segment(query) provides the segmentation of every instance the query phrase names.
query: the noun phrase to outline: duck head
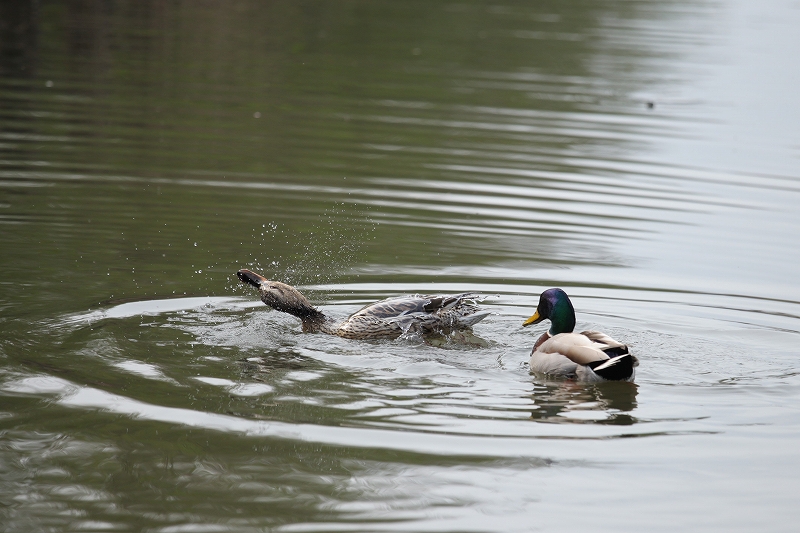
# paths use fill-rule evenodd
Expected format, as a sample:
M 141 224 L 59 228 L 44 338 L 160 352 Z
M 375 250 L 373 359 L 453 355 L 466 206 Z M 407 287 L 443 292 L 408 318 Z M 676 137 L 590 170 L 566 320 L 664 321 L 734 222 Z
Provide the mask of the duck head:
M 570 300 L 566 293 L 560 288 L 553 288 L 545 291 L 541 294 L 537 308 L 535 313 L 523 323 L 524 327 L 532 324 L 536 324 L 548 318 L 551 322 L 551 327 L 549 331 L 551 336 L 562 333 L 571 333 L 574 329 L 576 323 L 574 309 Z
M 289 313 L 304 320 L 322 315 L 298 290 L 291 286 L 280 282 L 271 281 L 256 273 L 246 269 L 242 269 L 237 272 L 237 276 L 242 282 L 247 283 L 259 289 L 261 300 L 268 306 L 278 311 Z

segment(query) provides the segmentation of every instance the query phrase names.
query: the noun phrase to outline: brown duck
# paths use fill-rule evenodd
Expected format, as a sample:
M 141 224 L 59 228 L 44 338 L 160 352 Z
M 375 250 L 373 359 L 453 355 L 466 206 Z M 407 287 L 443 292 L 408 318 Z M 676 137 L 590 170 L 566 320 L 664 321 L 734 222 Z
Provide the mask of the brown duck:
M 469 328 L 490 314 L 475 303 L 476 293 L 428 296 L 414 295 L 391 298 L 367 305 L 341 322 L 327 316 L 316 308 L 296 288 L 283 283 L 269 280 L 245 268 L 237 272 L 238 279 L 259 289 L 261 300 L 273 309 L 291 314 L 302 320 L 303 332 L 319 332 L 351 339 L 395 338 L 408 332 L 425 334 L 436 332 L 446 333 L 456 330 Z

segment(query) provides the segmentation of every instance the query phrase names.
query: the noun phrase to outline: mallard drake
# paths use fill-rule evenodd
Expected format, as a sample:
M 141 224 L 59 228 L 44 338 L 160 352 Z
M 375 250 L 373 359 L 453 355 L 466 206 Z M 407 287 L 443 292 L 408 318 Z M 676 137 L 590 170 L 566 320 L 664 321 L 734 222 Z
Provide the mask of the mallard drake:
M 284 283 L 269 280 L 258 274 L 243 268 L 236 273 L 240 280 L 259 289 L 261 300 L 272 308 L 300 318 L 304 332 L 319 332 L 351 339 L 395 338 L 405 333 L 414 332 L 425 334 L 439 331 L 446 333 L 450 331 L 469 328 L 490 314 L 475 303 L 476 293 L 465 293 L 453 295 L 422 296 L 418 295 L 396 297 L 367 305 L 343 321 L 338 322 L 317 309 L 295 288 Z
M 530 364 L 530 372 L 575 378 L 581 381 L 591 382 L 608 381 L 634 381 L 635 369 L 638 364 L 638 359 L 629 353 L 628 347 L 603 333 L 595 331 L 573 332 L 576 322 L 574 308 L 568 296 L 562 289 L 552 288 L 541 293 L 536 312 L 524 322 L 523 327 L 548 319 L 552 322 L 549 331 L 542 334 L 536 342 L 531 353 Z

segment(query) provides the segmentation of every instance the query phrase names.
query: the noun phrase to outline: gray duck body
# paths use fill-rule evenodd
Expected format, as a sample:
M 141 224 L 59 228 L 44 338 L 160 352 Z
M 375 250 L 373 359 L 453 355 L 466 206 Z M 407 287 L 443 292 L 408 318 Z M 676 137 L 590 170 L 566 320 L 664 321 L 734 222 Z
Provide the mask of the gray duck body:
M 341 322 L 336 321 L 315 308 L 297 289 L 284 283 L 271 281 L 247 269 L 237 271 L 238 279 L 258 288 L 263 302 L 274 309 L 291 314 L 301 319 L 304 332 L 319 332 L 351 339 L 395 338 L 405 333 L 415 333 L 426 334 L 434 332 L 446 333 L 454 330 L 467 329 L 490 314 L 475 303 L 476 293 L 465 293 L 454 295 L 414 295 L 395 297 L 367 305 Z

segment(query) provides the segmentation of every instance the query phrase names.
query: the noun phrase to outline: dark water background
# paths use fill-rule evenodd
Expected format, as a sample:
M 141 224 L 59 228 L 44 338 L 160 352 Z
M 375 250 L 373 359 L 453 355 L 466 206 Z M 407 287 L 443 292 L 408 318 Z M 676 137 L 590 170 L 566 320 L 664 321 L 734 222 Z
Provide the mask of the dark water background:
M 0 3 L 0 523 L 4 531 L 288 531 L 796 531 L 798 516 L 800 413 L 800 292 L 797 281 L 800 223 L 799 3 L 793 0 L 461 2 L 323 1 L 44 1 Z M 367 302 L 402 293 L 481 291 L 494 314 L 474 328 L 474 337 L 361 342 L 301 333 L 297 319 L 268 310 L 233 274 L 243 266 L 298 286 L 331 315 L 345 316 Z M 630 344 L 641 361 L 636 384 L 588 386 L 528 375 L 527 358 L 537 332 L 520 329 L 543 288 L 562 286 L 574 298 L 580 329 L 600 328 Z

